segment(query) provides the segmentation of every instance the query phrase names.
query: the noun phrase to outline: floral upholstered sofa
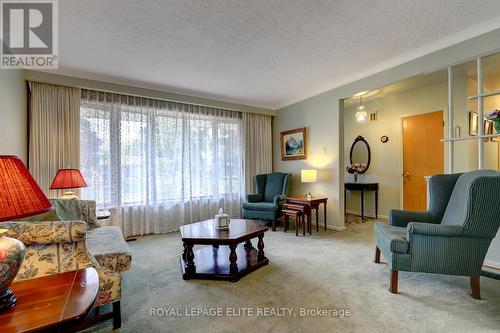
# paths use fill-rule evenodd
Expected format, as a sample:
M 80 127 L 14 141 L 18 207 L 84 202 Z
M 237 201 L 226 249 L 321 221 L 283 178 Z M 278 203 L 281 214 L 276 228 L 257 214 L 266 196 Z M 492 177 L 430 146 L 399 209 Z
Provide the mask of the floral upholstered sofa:
M 113 317 L 113 328 L 121 327 L 121 312 L 120 308 L 121 288 L 121 272 L 129 270 L 131 263 L 131 254 L 120 229 L 113 226 L 100 226 L 96 218 L 96 207 L 94 201 L 76 200 L 69 204 L 56 200 L 51 200 L 54 210 L 51 216 L 49 212 L 41 221 L 15 221 L 2 224 L 9 230 L 9 236 L 19 239 L 27 246 L 24 260 L 15 280 L 23 280 L 61 273 L 87 267 L 95 268 L 99 276 L 99 289 L 98 298 L 95 305 L 97 315 L 93 321 L 105 320 Z M 112 312 L 98 314 L 100 307 L 107 304 L 113 304 Z M 51 221 L 56 220 L 62 215 L 73 215 L 80 218 L 73 220 Z M 63 207 L 59 210 L 61 203 Z

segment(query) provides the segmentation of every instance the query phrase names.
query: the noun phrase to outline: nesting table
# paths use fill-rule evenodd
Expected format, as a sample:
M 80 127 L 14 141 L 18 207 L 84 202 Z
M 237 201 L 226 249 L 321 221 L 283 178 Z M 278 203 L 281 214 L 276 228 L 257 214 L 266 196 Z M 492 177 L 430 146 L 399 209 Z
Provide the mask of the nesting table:
M 229 230 L 217 230 L 215 220 L 208 220 L 179 227 L 184 249 L 180 261 L 184 280 L 195 279 L 202 279 L 225 280 L 236 282 L 243 276 L 267 264 L 269 260 L 265 257 L 263 237 L 268 228 L 262 225 L 257 220 L 231 219 Z M 251 239 L 258 238 L 257 248 L 253 247 Z M 211 245 L 194 250 L 194 245 Z

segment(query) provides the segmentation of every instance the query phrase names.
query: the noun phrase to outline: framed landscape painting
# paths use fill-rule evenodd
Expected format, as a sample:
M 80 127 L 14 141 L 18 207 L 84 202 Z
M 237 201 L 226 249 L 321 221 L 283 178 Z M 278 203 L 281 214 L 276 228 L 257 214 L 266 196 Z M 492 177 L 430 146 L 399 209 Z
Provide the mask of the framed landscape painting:
M 301 128 L 282 132 L 280 133 L 281 139 L 281 160 L 290 160 L 307 159 L 307 145 L 306 128 Z

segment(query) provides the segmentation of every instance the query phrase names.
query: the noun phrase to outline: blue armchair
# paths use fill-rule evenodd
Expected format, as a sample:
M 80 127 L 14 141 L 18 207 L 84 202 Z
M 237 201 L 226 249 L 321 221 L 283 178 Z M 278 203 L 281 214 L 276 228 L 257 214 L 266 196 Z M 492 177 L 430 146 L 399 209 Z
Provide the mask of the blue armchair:
M 243 217 L 246 218 L 258 219 L 266 221 L 272 221 L 272 230 L 276 231 L 276 219 L 280 217 L 282 206 L 289 192 L 291 178 L 291 174 L 275 172 L 275 173 L 257 175 L 255 178 L 257 194 L 247 194 L 247 201 L 243 205 Z
M 470 277 L 473 298 L 480 299 L 479 275 L 488 249 L 500 226 L 500 173 L 492 170 L 480 170 L 461 174 L 437 175 L 430 178 L 430 206 L 428 212 L 413 212 L 392 210 L 389 215 L 389 223 L 376 222 L 375 227 L 376 243 L 375 262 L 380 263 L 380 252 L 387 259 L 390 270 L 390 292 L 397 293 L 398 283 L 398 271 L 404 271 L 456 275 Z

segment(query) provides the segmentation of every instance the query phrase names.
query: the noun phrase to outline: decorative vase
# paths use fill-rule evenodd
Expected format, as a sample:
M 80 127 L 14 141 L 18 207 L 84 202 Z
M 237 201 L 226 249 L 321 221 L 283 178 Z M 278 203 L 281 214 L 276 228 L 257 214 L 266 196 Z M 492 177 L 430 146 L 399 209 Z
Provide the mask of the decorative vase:
M 495 130 L 497 134 L 500 134 L 500 119 L 495 119 L 493 123 Z
M 358 180 L 358 173 L 356 172 L 353 174 L 354 178 L 354 182 L 357 182 Z
M 21 266 L 25 252 L 25 246 L 21 241 L 1 235 L 0 238 L 0 312 L 6 311 L 15 306 L 16 298 L 9 286 L 16 276 Z

